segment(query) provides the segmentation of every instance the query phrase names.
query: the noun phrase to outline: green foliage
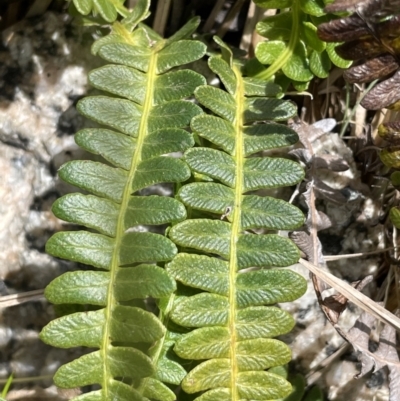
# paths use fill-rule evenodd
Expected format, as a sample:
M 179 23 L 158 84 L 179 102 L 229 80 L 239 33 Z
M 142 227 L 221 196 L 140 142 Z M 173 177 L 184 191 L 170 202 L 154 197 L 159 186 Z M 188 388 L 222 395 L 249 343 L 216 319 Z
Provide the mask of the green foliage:
M 331 68 L 331 63 L 342 68 L 347 67 L 352 63 L 338 56 L 334 49 L 336 44 L 332 43 L 327 44 L 317 36 L 317 25 L 330 19 L 324 12 L 325 0 L 255 0 L 255 3 L 261 7 L 269 9 L 281 9 L 280 13 L 266 18 L 257 24 L 257 32 L 269 40 L 261 43 L 256 47 L 256 56 L 259 62 L 269 67 L 256 74 L 257 78 L 270 79 L 277 73 L 283 73 L 286 79 L 277 76 L 277 81 L 284 86 L 292 82 L 296 89 L 301 90 L 307 89 L 309 83 L 313 77 L 326 78 Z
M 392 207 L 389 214 L 390 219 L 394 226 L 398 229 L 400 228 L 400 212 L 399 208 L 395 207 Z
M 124 0 L 73 0 L 73 4 L 79 12 L 84 15 L 87 15 L 92 12 L 95 15 L 99 14 L 104 20 L 108 22 L 114 22 L 119 14 L 124 16 L 128 16 L 128 10 L 123 6 Z
M 139 22 L 145 19 L 150 15 L 149 10 L 150 4 L 150 0 L 142 0 L 137 2 L 136 6 L 132 12 L 129 12 L 127 8 L 124 7 L 125 0 L 71 0 L 77 12 L 85 16 L 92 14 L 94 18 L 91 20 L 96 21 L 96 16 L 100 16 L 104 20 L 109 23 L 111 23 L 115 21 L 119 15 L 126 17 L 124 21 L 126 25 L 130 24 L 132 28 Z
M 320 388 L 316 386 L 313 386 L 308 392 L 303 401 L 324 401 L 324 397 L 322 392 Z
M 304 376 L 300 374 L 296 374 L 292 375 L 289 375 L 288 379 L 292 385 L 292 391 L 287 397 L 276 401 L 323 401 L 324 399 L 321 389 L 317 386 L 314 386 L 306 393 L 307 382 Z M 281 374 L 283 377 L 287 378 L 288 375 L 287 370 L 280 371 L 276 368 L 274 368 L 275 373 Z
M 290 351 L 286 345 L 270 338 L 289 331 L 294 323 L 290 315 L 272 305 L 278 302 L 286 302 L 301 296 L 305 290 L 305 279 L 292 271 L 275 269 L 296 263 L 299 256 L 296 246 L 289 240 L 275 234 L 255 234 L 245 230 L 253 228 L 272 230 L 293 229 L 302 225 L 304 218 L 297 208 L 280 200 L 245 193 L 258 189 L 281 187 L 294 184 L 303 178 L 303 171 L 298 164 L 286 159 L 253 156 L 258 151 L 293 144 L 297 139 L 294 131 L 273 122 L 259 123 L 265 120 L 284 120 L 296 114 L 296 107 L 290 102 L 264 96 L 271 88 L 270 84 L 260 80 L 243 78 L 239 65 L 234 64 L 230 50 L 217 38 L 223 49 L 223 57 L 214 56 L 209 59 L 209 66 L 220 78 L 227 91 L 202 85 L 195 90 L 196 99 L 215 115 L 198 115 L 192 119 L 191 127 L 198 136 L 213 143 L 218 149 L 199 147 L 188 149 L 184 157 L 191 170 L 215 182 L 196 182 L 183 186 L 177 196 L 190 208 L 221 215 L 229 221 L 202 218 L 188 219 L 173 226 L 169 232 L 170 238 L 177 244 L 196 253 L 179 253 L 167 266 L 167 272 L 175 279 L 183 284 L 203 291 L 192 296 L 179 298 L 172 309 L 171 318 L 177 324 L 194 330 L 182 336 L 176 343 L 174 350 L 182 358 L 202 361 L 183 380 L 182 389 L 189 394 L 206 391 L 195 400 L 203 401 L 264 400 L 284 397 L 291 392 L 291 385 L 282 376 L 264 370 L 290 361 Z
M 306 386 L 307 384 L 305 379 L 303 375 L 298 374 L 291 378 L 290 381 L 291 383 L 293 388 L 292 389 L 292 393 L 283 400 L 285 401 L 301 401 L 303 398 L 305 391 Z
M 190 176 L 190 170 L 184 162 L 166 154 L 185 150 L 194 145 L 193 137 L 184 129 L 201 110 L 197 105 L 181 99 L 191 95 L 196 87 L 205 83 L 203 76 L 188 70 L 170 71 L 173 67 L 202 58 L 206 47 L 198 42 L 183 39 L 198 24 L 198 20 L 192 21 L 170 40 L 154 39 L 158 36 L 145 26 L 132 30 L 147 14 L 148 3 L 144 0 L 122 23 L 116 22 L 110 35 L 99 40 L 93 49 L 110 64 L 92 71 L 89 76 L 90 84 L 114 96 L 87 97 L 79 102 L 78 109 L 85 116 L 107 128 L 102 127 L 82 130 L 76 136 L 77 143 L 90 152 L 102 156 L 105 162 L 73 161 L 62 166 L 59 172 L 62 179 L 90 193 L 86 195 L 79 193 L 64 196 L 55 203 L 53 209 L 54 214 L 63 220 L 85 226 L 94 231 L 57 232 L 47 243 L 46 249 L 51 255 L 93 266 L 99 270 L 69 272 L 57 278 L 46 289 L 46 297 L 55 304 L 91 304 L 99 309 L 66 315 L 51 322 L 42 330 L 41 337 L 46 343 L 65 348 L 83 346 L 98 349 L 61 367 L 53 378 L 57 385 L 66 388 L 100 384 L 101 389 L 78 397 L 75 400 L 144 400 L 148 397 L 163 401 L 176 399 L 164 382 L 179 384 L 186 371 L 176 362 L 168 359 L 167 350 L 173 345 L 174 339 L 155 315 L 147 310 L 142 300 L 148 297 L 169 298 L 176 288 L 175 282 L 157 263 L 171 260 L 177 254 L 177 248 L 171 240 L 159 234 L 129 230 L 140 224 L 158 225 L 185 220 L 186 211 L 183 205 L 175 199 L 158 196 L 140 196 L 139 191 L 157 183 L 186 181 Z M 108 5 L 121 2 L 79 2 L 85 13 L 90 11 L 89 4 L 100 12 Z
M 5 398 L 6 397 L 9 390 L 13 381 L 13 374 L 11 374 L 8 378 L 1 393 L 0 400 L 1 401 L 6 401 Z
M 98 384 L 100 389 L 75 397 L 80 401 L 173 401 L 177 397 L 172 390 L 181 385 L 183 391 L 200 401 L 260 401 L 290 397 L 292 386 L 282 374 L 283 367 L 291 358 L 289 347 L 272 337 L 291 331 L 294 318 L 274 304 L 293 300 L 304 294 L 306 283 L 301 276 L 285 268 L 299 260 L 299 250 L 289 239 L 277 235 L 276 231 L 297 229 L 305 220 L 300 210 L 287 202 L 253 192 L 298 184 L 304 175 L 302 168 L 290 159 L 262 156 L 258 152 L 293 145 L 297 140 L 296 132 L 279 123 L 297 114 L 295 103 L 277 99 L 282 89 L 276 84 L 259 77 L 245 77 L 240 63 L 234 62 L 231 50 L 217 37 L 223 55 L 209 58 L 209 67 L 221 80 L 225 90 L 205 85 L 203 76 L 180 66 L 200 59 L 206 52 L 205 44 L 187 38 L 196 30 L 200 20 L 194 18 L 168 40 L 140 23 L 148 16 L 149 0 L 140 0 L 132 12 L 127 11 L 120 0 L 74 0 L 75 7 L 83 15 L 93 14 L 113 23 L 110 34 L 98 39 L 91 50 L 109 63 L 89 73 L 91 86 L 109 95 L 86 97 L 77 104 L 79 112 L 97 124 L 76 134 L 77 145 L 98 156 L 97 162 L 85 160 L 68 162 L 59 169 L 60 178 L 84 192 L 66 195 L 54 203 L 53 212 L 59 219 L 86 227 L 87 231 L 60 232 L 51 237 L 45 248 L 51 255 L 88 265 L 96 269 L 68 272 L 54 280 L 46 289 L 46 297 L 55 304 L 90 305 L 85 310 L 68 314 L 49 323 L 40 334 L 44 342 L 63 348 L 82 346 L 91 348 L 89 353 L 61 367 L 53 378 L 57 386 L 67 388 Z M 316 38 L 314 25 L 308 20 L 303 24 L 301 40 L 295 40 L 277 24 L 263 27 L 278 35 L 262 56 L 274 68 L 284 60 L 285 74 L 302 86 L 312 78 L 308 65 L 309 44 L 316 54 L 324 54 L 325 44 Z M 176 199 L 148 194 L 148 188 L 159 183 L 182 183 L 192 176 L 197 180 L 180 187 Z M 301 18 L 302 12 L 319 16 L 319 2 L 301 2 L 300 6 L 287 1 L 293 12 L 278 18 Z M 168 236 L 139 230 L 137 225 L 158 226 L 169 223 Z M 198 103 L 212 112 L 206 114 L 194 103 L 183 99 L 194 94 Z M 150 310 L 148 297 L 157 299 L 158 317 Z M 286 2 L 265 0 L 263 6 L 272 7 Z M 285 41 L 289 41 L 289 58 L 281 57 L 287 50 Z M 177 152 L 184 153 L 183 161 L 172 156 Z M 326 59 L 320 57 L 321 68 L 326 68 Z M 187 129 L 189 124 L 199 147 Z M 115 22 L 118 14 L 125 18 Z

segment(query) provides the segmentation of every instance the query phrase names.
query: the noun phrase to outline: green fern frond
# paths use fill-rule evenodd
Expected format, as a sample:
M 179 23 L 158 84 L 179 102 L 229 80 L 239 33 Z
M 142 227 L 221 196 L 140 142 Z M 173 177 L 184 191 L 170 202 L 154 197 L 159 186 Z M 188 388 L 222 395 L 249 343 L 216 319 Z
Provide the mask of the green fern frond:
M 339 57 L 334 50 L 335 44 L 323 42 L 317 35 L 317 27 L 321 22 L 329 21 L 329 17 L 325 13 L 323 9 L 328 0 L 253 0 L 259 7 L 270 9 L 278 9 L 282 10 L 275 15 L 269 16 L 257 24 L 257 32 L 268 40 L 259 44 L 256 49 L 256 56 L 259 62 L 268 67 L 256 75 L 261 79 L 270 79 L 277 73 L 284 73 L 277 81 L 285 87 L 291 82 L 297 90 L 305 90 L 313 77 L 326 78 L 329 74 L 332 63 L 338 67 L 345 68 L 349 66 L 350 62 Z
M 193 118 L 191 127 L 199 136 L 210 141 L 220 149 L 198 147 L 186 150 L 185 159 L 193 171 L 211 179 L 216 182 L 195 182 L 182 187 L 177 195 L 188 207 L 221 215 L 229 221 L 214 220 L 202 218 L 185 220 L 173 226 L 169 232 L 170 238 L 178 245 L 196 250 L 194 254 L 180 253 L 167 266 L 168 273 L 183 284 L 205 291 L 182 299 L 172 308 L 171 317 L 175 323 L 194 330 L 181 336 L 174 349 L 179 357 L 201 361 L 182 381 L 182 389 L 188 393 L 205 392 L 195 400 L 206 401 L 272 400 L 284 397 L 291 392 L 291 385 L 282 376 L 264 370 L 290 361 L 290 350 L 285 344 L 270 338 L 290 331 L 294 324 L 292 316 L 272 304 L 290 301 L 302 295 L 306 287 L 305 279 L 292 271 L 266 268 L 290 266 L 299 259 L 299 251 L 289 239 L 273 234 L 257 235 L 246 230 L 257 228 L 269 230 L 287 230 L 302 226 L 304 218 L 300 210 L 284 201 L 247 193 L 262 188 L 274 188 L 295 184 L 304 177 L 303 169 L 296 163 L 287 159 L 253 156 L 258 151 L 294 144 L 298 136 L 286 126 L 264 120 L 284 120 L 296 114 L 296 106 L 290 102 L 264 96 L 276 94 L 276 88 L 269 83 L 243 77 L 239 66 L 234 64 L 229 48 L 217 38 L 223 50 L 223 57 L 212 56 L 208 65 L 221 78 L 226 90 L 203 86 L 196 89 L 195 94 L 198 101 L 212 111 L 215 115 L 200 115 Z
M 164 345 L 171 342 L 163 324 L 154 314 L 146 310 L 143 302 L 131 302 L 149 297 L 168 298 L 176 288 L 176 284 L 157 263 L 171 260 L 178 251 L 171 240 L 160 234 L 132 230 L 137 224 L 160 225 L 183 220 L 186 216 L 185 207 L 175 199 L 159 196 L 140 196 L 139 191 L 157 183 L 186 181 L 190 176 L 190 170 L 184 162 L 166 154 L 185 150 L 194 145 L 193 137 L 184 129 L 201 110 L 197 105 L 181 99 L 191 95 L 196 87 L 206 82 L 201 75 L 187 70 L 169 71 L 174 67 L 197 60 L 205 54 L 205 44 L 182 39 L 198 24 L 198 20 L 191 21 L 171 40 L 153 40 L 158 36 L 144 25 L 131 32 L 132 24 L 147 12 L 148 1 L 141 1 L 135 18 L 129 16 L 124 23 L 115 23 L 113 31 L 108 39 L 101 39 L 96 48 L 101 57 L 112 63 L 91 72 L 89 78 L 92 86 L 115 95 L 87 97 L 79 102 L 78 109 L 85 116 L 109 128 L 85 129 L 76 134 L 76 142 L 89 152 L 102 156 L 108 163 L 88 161 L 72 161 L 62 166 L 59 172 L 62 179 L 90 193 L 86 195 L 78 193 L 64 196 L 53 205 L 54 214 L 63 220 L 85 226 L 95 231 L 59 232 L 49 239 L 45 249 L 52 255 L 93 266 L 99 270 L 69 272 L 54 280 L 46 289 L 46 297 L 53 303 L 87 304 L 97 306 L 97 310 L 76 313 L 54 320 L 43 329 L 41 337 L 45 342 L 58 347 L 84 346 L 99 349 L 62 366 L 53 379 L 58 386 L 67 388 L 98 384 L 102 389 L 79 396 L 76 400 L 120 401 L 145 400 L 149 397 L 162 401 L 172 400 L 176 397 L 161 381 L 167 381 L 170 370 L 175 367 L 174 383 L 178 385 L 186 372 L 179 364 L 166 358 Z M 92 5 L 107 3 L 93 1 Z
M 99 15 L 107 22 L 114 22 L 117 18 L 119 14 L 127 18 L 130 14 L 130 19 L 136 18 L 141 20 L 145 19 L 149 15 L 148 11 L 149 5 L 149 1 L 143 2 L 139 2 L 139 7 L 136 7 L 134 11 L 131 16 L 129 10 L 124 7 L 124 0 L 73 0 L 73 3 L 79 13 L 83 15 L 93 14 L 94 16 Z

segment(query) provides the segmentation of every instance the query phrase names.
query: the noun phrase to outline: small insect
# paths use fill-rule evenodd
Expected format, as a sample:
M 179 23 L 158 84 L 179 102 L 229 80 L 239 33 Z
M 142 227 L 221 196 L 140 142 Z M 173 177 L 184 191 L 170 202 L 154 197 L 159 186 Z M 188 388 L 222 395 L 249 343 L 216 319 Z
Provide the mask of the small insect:
M 226 218 L 228 216 L 229 216 L 232 210 L 232 207 L 228 206 L 228 208 L 227 206 L 223 215 L 222 214 L 220 219 L 222 220 Z

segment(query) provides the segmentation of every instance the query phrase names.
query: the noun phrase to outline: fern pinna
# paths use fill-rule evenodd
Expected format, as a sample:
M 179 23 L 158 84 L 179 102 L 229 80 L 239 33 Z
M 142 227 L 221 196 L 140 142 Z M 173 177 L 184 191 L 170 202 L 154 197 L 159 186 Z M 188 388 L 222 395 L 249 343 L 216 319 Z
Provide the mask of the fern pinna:
M 258 123 L 267 120 L 284 120 L 296 114 L 296 106 L 290 102 L 272 98 L 280 89 L 268 82 L 242 77 L 240 66 L 233 63 L 231 50 L 216 37 L 222 48 L 222 57 L 214 56 L 209 59 L 209 66 L 220 78 L 227 91 L 208 86 L 199 86 L 195 92 L 196 100 L 214 113 L 198 115 L 192 120 L 191 127 L 195 133 L 221 149 L 195 147 L 186 151 L 185 160 L 194 172 L 214 182 L 194 182 L 182 187 L 177 195 L 188 207 L 223 216 L 219 219 L 196 218 L 186 220 L 172 227 L 168 235 L 178 245 L 196 250 L 196 253 L 179 253 L 167 266 L 167 270 L 178 282 L 205 291 L 177 301 L 170 318 L 176 323 L 194 329 L 177 340 L 174 350 L 180 357 L 202 361 L 183 379 L 182 388 L 187 393 L 204 392 L 195 400 L 208 401 L 270 400 L 287 396 L 291 391 L 291 385 L 284 378 L 264 370 L 290 361 L 290 350 L 284 343 L 270 338 L 289 331 L 295 325 L 292 316 L 275 306 L 264 306 L 295 299 L 303 294 L 306 285 L 304 278 L 290 270 L 263 268 L 287 266 L 297 262 L 300 252 L 289 239 L 273 234 L 256 234 L 249 231 L 253 229 L 276 230 L 290 230 L 303 224 L 303 215 L 297 208 L 281 200 L 246 193 L 263 188 L 272 188 L 293 185 L 303 178 L 303 169 L 296 163 L 287 159 L 266 157 L 252 157 L 256 152 L 294 144 L 297 139 L 296 134 L 285 126 L 270 122 Z
M 66 389 L 99 383 L 101 389 L 76 397 L 75 400 L 122 401 L 143 400 L 147 397 L 164 401 L 175 398 L 174 393 L 159 380 L 172 376 L 158 371 L 178 366 L 161 360 L 166 354 L 158 347 L 148 350 L 149 346 L 160 340 L 163 345 L 166 330 L 158 318 L 146 309 L 146 304 L 142 300 L 149 296 L 157 298 L 169 296 L 175 289 L 175 283 L 156 262 L 170 261 L 178 251 L 171 240 L 160 234 L 131 229 L 139 225 L 160 225 L 186 218 L 186 208 L 176 199 L 154 195 L 140 196 L 137 192 L 157 183 L 186 181 L 190 176 L 190 170 L 184 162 L 166 154 L 185 151 L 194 144 L 192 135 L 182 128 L 187 127 L 193 117 L 201 112 L 200 107 L 182 99 L 192 94 L 194 89 L 205 82 L 202 76 L 189 70 L 168 71 L 173 68 L 201 58 L 205 53 L 205 45 L 197 41 L 183 39 L 196 29 L 199 21 L 194 19 L 168 40 L 163 40 L 151 29 L 136 25 L 148 15 L 148 1 L 143 0 L 124 21 L 114 23 L 111 34 L 94 43 L 93 51 L 112 64 L 106 65 L 91 72 L 89 78 L 92 86 L 115 95 L 87 97 L 79 102 L 78 109 L 85 116 L 100 124 L 100 128 L 86 129 L 77 133 L 76 142 L 85 149 L 104 158 L 106 162 L 72 161 L 62 166 L 58 174 L 62 179 L 92 194 L 87 196 L 79 193 L 64 196 L 55 203 L 53 211 L 61 219 L 88 227 L 90 231 L 59 232 L 47 242 L 46 250 L 52 255 L 94 266 L 98 270 L 68 272 L 52 282 L 46 289 L 46 296 L 53 303 L 89 304 L 94 306 L 91 311 L 74 313 L 54 320 L 43 329 L 40 337 L 47 343 L 60 347 L 84 346 L 98 349 L 62 366 L 54 377 L 55 384 Z M 185 372 L 181 367 L 173 380 L 178 385 Z

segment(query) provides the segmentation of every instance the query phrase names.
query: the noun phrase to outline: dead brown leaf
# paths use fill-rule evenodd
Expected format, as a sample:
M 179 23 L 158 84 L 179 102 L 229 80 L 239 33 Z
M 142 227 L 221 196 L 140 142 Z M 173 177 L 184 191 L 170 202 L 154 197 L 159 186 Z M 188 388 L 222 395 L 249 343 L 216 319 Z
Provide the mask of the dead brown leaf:
M 400 71 L 397 71 L 392 77 L 380 83 L 373 88 L 364 98 L 361 103 L 363 107 L 369 110 L 378 110 L 383 108 L 387 108 L 395 103 L 400 100 Z
M 376 371 L 386 366 L 389 371 L 389 401 L 398 401 L 400 394 L 400 362 L 396 346 L 396 332 L 394 328 L 389 325 L 384 325 L 383 329 L 380 335 L 379 346 L 375 352 L 371 352 L 368 348 L 371 330 L 376 321 L 375 317 L 366 312 L 363 312 L 353 327 L 346 334 L 341 328 L 336 325 L 335 327 L 339 334 L 348 342 L 352 345 L 355 350 L 359 352 L 359 359 L 361 363 L 361 372 L 354 378 L 360 378 L 372 370 Z
M 394 56 L 388 54 L 384 54 L 373 59 L 369 60 L 362 64 L 350 68 L 345 71 L 343 75 L 347 82 L 352 83 L 366 83 L 380 78 L 384 78 L 398 69 L 399 65 Z
M 320 169 L 327 169 L 336 172 L 341 172 L 349 170 L 349 166 L 345 160 L 341 157 L 337 155 L 334 155 L 326 154 L 324 155 L 320 155 L 314 158 L 314 163 L 315 168 Z

